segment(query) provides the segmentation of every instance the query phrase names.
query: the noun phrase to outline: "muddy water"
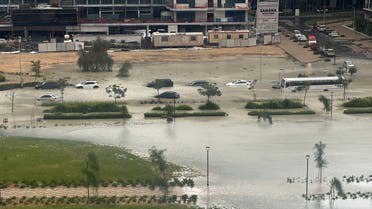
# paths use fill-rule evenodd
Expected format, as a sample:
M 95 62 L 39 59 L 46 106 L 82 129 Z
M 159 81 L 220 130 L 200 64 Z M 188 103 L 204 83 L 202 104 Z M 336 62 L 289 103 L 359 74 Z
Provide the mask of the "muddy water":
M 168 149 L 166 153 L 169 160 L 176 163 L 197 169 L 204 175 L 206 171 L 206 155 L 205 146 L 210 146 L 210 178 L 209 205 L 221 205 L 231 208 L 268 209 L 322 209 L 331 208 L 328 201 L 306 203 L 301 197 L 305 190 L 305 183 L 287 184 L 286 177 L 305 177 L 306 165 L 305 155 L 313 153 L 312 146 L 320 140 L 327 144 L 326 154 L 329 164 L 324 173 L 327 179 L 335 176 L 340 178 L 344 175 L 367 175 L 372 174 L 372 136 L 371 131 L 372 119 L 354 117 L 341 120 L 328 121 L 312 119 L 308 121 L 292 119 L 291 121 L 285 120 L 276 120 L 272 126 L 264 123 L 257 123 L 255 119 L 244 119 L 238 118 L 211 120 L 205 119 L 179 119 L 174 123 L 169 124 L 159 120 L 129 121 L 124 126 L 70 127 L 56 127 L 44 129 L 22 130 L 8 130 L 8 134 L 40 136 L 58 138 L 67 138 L 117 146 L 123 146 L 140 153 L 146 153 L 148 148 L 154 145 L 158 148 Z M 343 209 L 372 209 L 372 200 L 337 200 L 332 208 Z M 208 197 L 205 175 L 196 180 L 196 188 L 187 192 L 199 194 L 199 204 L 205 207 Z M 326 193 L 329 189 L 327 183 L 319 184 L 314 182 L 310 186 L 310 193 Z M 346 191 L 372 191 L 372 183 L 365 185 L 344 185 Z M 314 162 L 310 160 L 310 170 L 309 175 L 312 182 L 317 175 Z

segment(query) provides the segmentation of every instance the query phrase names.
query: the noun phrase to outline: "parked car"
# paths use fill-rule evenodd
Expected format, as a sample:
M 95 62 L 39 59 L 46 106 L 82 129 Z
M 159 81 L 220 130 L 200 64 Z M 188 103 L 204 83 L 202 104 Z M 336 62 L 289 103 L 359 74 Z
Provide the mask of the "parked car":
M 187 84 L 187 86 L 202 87 L 210 82 L 203 80 L 197 80 L 195 81 L 190 82 L 192 83 Z
M 339 35 L 337 31 L 330 31 L 332 32 L 328 33 L 329 36 L 333 38 L 339 37 Z
M 351 68 L 355 67 L 355 65 L 351 62 L 353 61 L 347 60 L 345 62 L 344 60 L 343 67 L 348 70 Z
M 227 86 L 250 86 L 252 85 L 252 81 L 242 80 L 237 80 L 230 82 L 225 85 Z
M 146 86 L 146 87 L 153 88 L 155 84 L 156 81 L 159 80 L 160 80 L 162 83 L 163 81 L 165 86 L 163 87 L 173 87 L 173 81 L 170 79 L 156 79 L 153 81 L 149 82 Z
M 93 88 L 91 89 L 99 88 L 98 82 L 96 81 L 85 81 L 81 83 L 75 85 L 76 88 L 81 89 L 86 89 Z
M 40 84 L 38 84 L 34 87 L 37 89 L 56 89 L 60 88 L 60 84 L 58 82 L 54 81 L 47 81 Z
M 317 25 L 315 26 L 317 31 L 319 32 L 323 32 L 327 29 L 326 26 L 327 25 Z
M 273 89 L 280 89 L 281 88 L 281 84 L 278 82 L 273 85 L 272 86 Z
M 159 98 L 172 99 L 176 99 L 180 98 L 180 96 L 177 92 L 171 91 L 167 91 L 162 93 L 158 96 L 158 95 L 154 97 Z
M 305 35 L 302 35 L 298 36 L 297 40 L 301 42 L 306 42 L 307 40 L 306 36 Z
M 335 51 L 332 49 L 324 49 L 323 51 L 323 55 L 326 57 L 334 57 L 335 55 Z
M 52 94 L 47 94 L 43 95 L 37 98 L 37 101 L 48 102 L 54 102 L 59 101 L 59 97 L 56 96 Z

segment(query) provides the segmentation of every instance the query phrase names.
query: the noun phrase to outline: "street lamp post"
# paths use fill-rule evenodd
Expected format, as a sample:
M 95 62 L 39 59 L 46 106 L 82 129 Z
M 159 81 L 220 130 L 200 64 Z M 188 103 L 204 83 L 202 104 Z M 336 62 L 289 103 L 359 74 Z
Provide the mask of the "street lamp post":
M 209 153 L 210 147 L 208 146 L 206 146 L 207 158 L 207 186 L 209 189 Z
M 310 155 L 306 155 L 306 194 L 305 198 L 306 196 L 306 200 L 308 200 L 308 176 L 309 162 Z

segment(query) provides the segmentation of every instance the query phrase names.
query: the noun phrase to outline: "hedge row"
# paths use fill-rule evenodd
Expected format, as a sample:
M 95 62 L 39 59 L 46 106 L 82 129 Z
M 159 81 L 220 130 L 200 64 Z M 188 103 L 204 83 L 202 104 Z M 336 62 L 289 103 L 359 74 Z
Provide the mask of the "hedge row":
M 343 106 L 346 107 L 372 107 L 372 97 L 365 97 L 363 98 L 353 98 L 353 99 L 349 101 L 344 103 Z
M 52 108 L 48 109 L 43 112 L 50 113 L 82 113 L 103 112 L 118 112 L 125 111 L 127 114 L 127 110 L 125 106 L 111 102 L 68 102 L 66 103 L 62 103 L 54 104 Z
M 158 197 L 154 195 L 150 196 L 146 195 L 140 196 L 95 196 L 90 198 L 77 196 L 69 197 L 65 196 L 61 197 L 48 197 L 44 196 L 40 197 L 25 197 L 25 196 L 17 198 L 18 197 L 2 198 L 0 196 L 0 206 L 7 206 L 28 205 L 32 206 L 39 205 L 80 205 L 89 203 L 91 205 L 100 205 L 133 204 L 159 204 L 163 203 L 174 204 L 196 204 L 197 200 L 198 199 L 196 195 L 189 195 L 191 196 L 186 195 L 178 196 L 174 195 L 168 196 L 160 196 Z
M 372 108 L 352 108 L 350 109 L 346 109 L 344 110 L 344 114 L 365 114 L 372 113 Z
M 19 83 L 7 83 L 5 84 L 1 84 L 0 87 L 0 91 L 10 90 L 12 89 L 21 88 L 21 84 Z M 38 84 L 40 83 L 38 82 L 25 82 L 27 83 L 23 83 L 23 87 L 34 87 Z
M 44 117 L 42 117 L 46 120 L 59 119 L 114 119 L 127 118 L 131 118 L 131 115 L 127 113 L 123 112 L 97 112 L 93 113 L 89 113 L 85 114 L 81 113 L 50 113 L 44 114 Z
M 284 110 L 282 111 L 275 111 L 265 110 L 265 112 L 271 115 L 306 115 L 315 114 L 315 112 L 311 110 L 305 110 L 289 111 Z M 256 111 L 256 110 L 248 113 L 248 115 L 253 116 L 257 116 L 263 110 Z
M 201 105 L 200 104 L 199 109 L 202 110 L 218 110 L 220 109 L 219 105 L 215 104 L 217 103 L 209 102 L 205 103 L 207 104 Z
M 299 100 L 283 99 L 273 99 L 269 100 L 265 100 L 251 101 L 247 102 L 246 106 L 244 107 L 247 109 L 287 109 L 302 108 L 305 106 Z
M 58 181 L 54 180 L 48 181 L 43 181 L 39 182 L 34 180 L 30 181 L 16 181 L 8 182 L 4 181 L 0 182 L 0 189 L 11 187 L 18 188 L 54 188 L 58 186 L 61 186 L 69 188 L 86 187 L 86 180 L 74 181 L 75 180 L 67 181 L 62 179 Z M 160 180 L 154 180 L 154 181 L 134 179 L 135 180 L 116 180 L 118 181 L 110 180 L 100 180 L 99 185 L 103 187 L 125 187 L 130 186 L 134 187 L 139 186 L 147 187 L 147 185 L 150 189 L 154 189 L 157 186 L 163 185 L 163 182 Z M 168 182 L 169 186 L 177 186 L 182 187 L 186 186 L 190 187 L 194 187 L 194 183 L 193 179 L 189 178 L 185 178 L 181 180 L 174 177 L 172 181 Z
M 214 116 L 227 116 L 227 113 L 223 112 L 180 112 L 176 112 L 175 117 L 197 117 Z M 148 113 L 144 113 L 144 117 L 147 118 L 164 118 L 166 117 L 166 113 L 160 112 L 146 112 Z
M 173 111 L 174 107 L 171 105 L 165 105 L 167 106 L 163 107 L 158 106 L 153 108 L 152 110 L 159 111 L 169 111 L 169 110 Z M 194 109 L 190 106 L 186 105 L 179 105 L 175 107 L 176 110 L 185 111 L 193 110 Z

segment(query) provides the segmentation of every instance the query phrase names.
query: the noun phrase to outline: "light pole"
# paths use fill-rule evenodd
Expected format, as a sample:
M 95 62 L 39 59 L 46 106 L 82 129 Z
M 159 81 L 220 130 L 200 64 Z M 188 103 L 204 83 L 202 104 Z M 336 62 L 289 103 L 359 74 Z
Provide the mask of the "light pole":
M 209 189 L 209 153 L 210 147 L 208 146 L 206 146 L 207 160 L 207 186 Z
M 326 0 L 323 0 L 323 25 L 325 25 L 325 20 L 326 14 L 325 7 L 326 9 L 325 1 Z
M 306 155 L 306 202 L 308 199 L 308 176 L 309 162 L 310 155 Z

